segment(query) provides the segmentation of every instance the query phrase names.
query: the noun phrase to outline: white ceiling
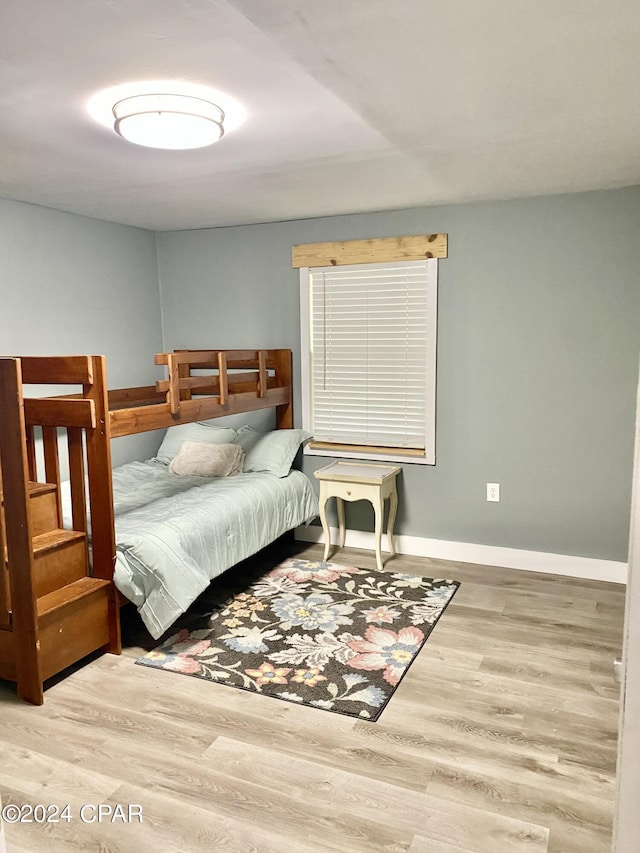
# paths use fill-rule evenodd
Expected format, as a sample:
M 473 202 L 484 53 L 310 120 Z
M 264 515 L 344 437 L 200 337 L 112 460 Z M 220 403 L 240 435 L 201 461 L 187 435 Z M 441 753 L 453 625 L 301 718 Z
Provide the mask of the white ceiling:
M 518 197 L 640 184 L 640 3 L 636 0 L 460 0 L 445 3 L 428 0 L 54 0 L 2 0 L 0 11 L 0 196 L 157 230 L 187 229 L 489 199 Z M 154 150 L 131 145 L 87 116 L 86 103 L 96 91 L 130 81 L 174 78 L 226 91 L 245 106 L 247 121 L 212 148 L 182 152 Z

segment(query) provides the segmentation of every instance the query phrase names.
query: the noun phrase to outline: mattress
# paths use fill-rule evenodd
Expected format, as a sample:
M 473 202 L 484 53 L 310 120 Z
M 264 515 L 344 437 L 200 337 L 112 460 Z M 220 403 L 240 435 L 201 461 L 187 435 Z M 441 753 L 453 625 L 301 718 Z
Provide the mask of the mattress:
M 284 479 L 265 473 L 246 473 L 224 478 L 179 477 L 171 473 L 166 465 L 151 460 L 146 462 L 131 462 L 113 470 L 116 549 L 115 584 L 125 597 L 135 604 L 147 629 L 154 638 L 159 638 L 206 588 L 211 580 L 232 566 L 257 552 L 287 531 L 314 518 L 318 512 L 317 498 L 308 477 L 294 469 Z

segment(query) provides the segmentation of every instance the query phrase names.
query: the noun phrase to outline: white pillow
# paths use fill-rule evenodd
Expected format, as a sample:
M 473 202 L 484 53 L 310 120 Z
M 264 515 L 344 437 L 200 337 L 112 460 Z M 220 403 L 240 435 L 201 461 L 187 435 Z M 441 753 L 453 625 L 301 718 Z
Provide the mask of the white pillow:
M 219 428 L 198 423 L 187 423 L 168 428 L 155 460 L 168 465 L 178 453 L 183 443 L 188 440 L 216 444 L 224 444 L 235 443 L 236 431 L 229 428 Z
M 169 465 L 169 470 L 178 476 L 225 477 L 241 473 L 244 459 L 244 450 L 237 444 L 232 443 L 224 444 L 216 444 L 197 441 L 185 441 L 180 450 Z
M 245 461 L 243 471 L 248 472 L 267 472 L 282 478 L 288 475 L 300 445 L 312 438 L 312 434 L 300 429 L 288 429 L 276 430 L 266 433 L 255 430 L 247 425 L 237 430 L 236 443 L 242 446 L 245 452 Z

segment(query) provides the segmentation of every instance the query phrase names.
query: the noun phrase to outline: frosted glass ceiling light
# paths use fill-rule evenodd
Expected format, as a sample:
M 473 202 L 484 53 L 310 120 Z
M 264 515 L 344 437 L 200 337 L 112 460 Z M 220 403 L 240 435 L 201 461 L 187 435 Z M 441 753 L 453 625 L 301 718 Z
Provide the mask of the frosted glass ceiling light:
M 223 123 L 225 115 L 222 109 L 212 102 L 194 96 L 173 94 L 142 94 L 121 99 L 111 108 L 115 119 L 114 129 L 121 137 L 133 143 L 149 147 L 167 149 L 192 149 L 211 145 L 220 140 L 224 133 Z

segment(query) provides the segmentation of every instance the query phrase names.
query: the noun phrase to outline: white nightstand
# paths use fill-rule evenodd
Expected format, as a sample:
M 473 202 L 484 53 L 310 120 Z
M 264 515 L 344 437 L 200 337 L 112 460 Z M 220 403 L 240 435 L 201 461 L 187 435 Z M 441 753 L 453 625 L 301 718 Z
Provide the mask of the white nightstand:
M 375 517 L 375 541 L 376 557 L 378 568 L 382 570 L 381 541 L 384 507 L 384 499 L 389 498 L 389 516 L 387 530 L 388 545 L 391 556 L 395 555 L 395 548 L 393 538 L 393 528 L 396 516 L 398 502 L 396 484 L 396 478 L 401 469 L 393 465 L 362 462 L 335 462 L 314 472 L 314 476 L 320 481 L 319 509 L 325 540 L 324 561 L 328 558 L 331 546 L 330 530 L 326 515 L 326 501 L 332 497 L 336 498 L 339 527 L 339 547 L 343 547 L 345 540 L 345 524 L 344 501 L 368 500 L 373 506 Z

